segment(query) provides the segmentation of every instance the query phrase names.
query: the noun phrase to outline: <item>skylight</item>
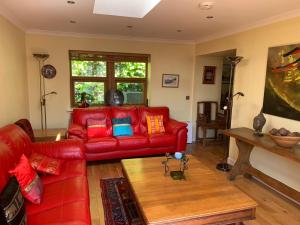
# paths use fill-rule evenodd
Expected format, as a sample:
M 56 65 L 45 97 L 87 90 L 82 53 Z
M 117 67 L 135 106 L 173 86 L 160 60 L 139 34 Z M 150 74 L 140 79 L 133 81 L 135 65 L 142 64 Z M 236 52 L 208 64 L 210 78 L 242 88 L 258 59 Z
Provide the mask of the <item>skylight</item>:
M 130 17 L 142 18 L 150 12 L 160 1 L 161 0 L 95 0 L 94 8 L 93 12 L 95 13 L 93 14 L 100 14 L 117 16 Z

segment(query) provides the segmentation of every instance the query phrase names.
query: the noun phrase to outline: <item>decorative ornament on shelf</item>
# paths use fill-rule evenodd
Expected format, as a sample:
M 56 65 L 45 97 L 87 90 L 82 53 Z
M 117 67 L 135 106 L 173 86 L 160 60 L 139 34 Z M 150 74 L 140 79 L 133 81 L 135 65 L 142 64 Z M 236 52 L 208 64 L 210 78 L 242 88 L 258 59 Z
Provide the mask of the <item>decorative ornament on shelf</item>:
M 111 89 L 107 91 L 105 95 L 105 103 L 110 106 L 119 106 L 123 105 L 124 101 L 124 96 L 122 92 L 122 91 L 115 89 Z
M 162 163 L 164 166 L 164 175 L 167 176 L 168 174 L 169 173 L 172 179 L 177 180 L 181 180 L 186 179 L 185 174 L 184 176 L 184 171 L 188 169 L 188 163 L 189 159 L 186 155 L 186 153 L 178 152 L 173 153 L 175 154 L 166 153 L 166 160 L 162 161 Z M 169 171 L 169 163 L 168 165 L 170 159 L 180 160 L 180 165 L 179 170 L 174 171 L 170 171 L 170 174 Z
M 300 133 L 298 132 L 292 132 L 284 128 L 276 129 L 274 128 L 269 131 L 269 134 L 271 138 L 278 146 L 286 148 L 291 148 L 298 144 L 300 140 Z
M 253 122 L 254 134 L 255 136 L 259 136 L 259 137 L 263 136 L 262 129 L 266 122 L 266 118 L 265 118 L 261 108 L 261 110 L 260 113 L 256 116 L 254 117 Z

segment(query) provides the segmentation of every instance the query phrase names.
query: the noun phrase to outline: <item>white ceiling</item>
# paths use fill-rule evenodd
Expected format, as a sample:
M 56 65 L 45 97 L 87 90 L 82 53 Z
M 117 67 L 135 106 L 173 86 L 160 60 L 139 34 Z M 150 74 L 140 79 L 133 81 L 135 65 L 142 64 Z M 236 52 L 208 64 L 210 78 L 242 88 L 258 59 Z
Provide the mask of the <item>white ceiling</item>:
M 300 16 L 300 0 L 212 0 L 215 4 L 211 10 L 202 10 L 198 7 L 199 3 L 208 0 L 163 0 L 151 11 L 143 18 L 132 18 L 93 14 L 94 0 L 73 0 L 77 3 L 72 5 L 67 4 L 67 0 L 0 0 L 0 13 L 21 25 L 27 32 L 39 32 L 44 31 L 99 35 L 107 35 L 119 37 L 125 37 L 187 41 L 201 41 L 226 35 L 291 17 Z M 214 15 L 214 19 L 207 19 L 206 16 Z M 70 23 L 70 19 L 76 21 L 76 23 Z M 129 29 L 127 26 L 133 26 Z M 183 30 L 179 33 L 177 30 Z

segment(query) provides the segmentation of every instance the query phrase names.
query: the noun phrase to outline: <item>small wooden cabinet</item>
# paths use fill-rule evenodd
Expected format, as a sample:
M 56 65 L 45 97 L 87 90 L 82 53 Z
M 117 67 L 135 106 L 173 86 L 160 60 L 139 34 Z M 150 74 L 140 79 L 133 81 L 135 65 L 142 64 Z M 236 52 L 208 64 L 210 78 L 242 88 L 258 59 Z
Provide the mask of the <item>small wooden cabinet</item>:
M 67 129 L 65 128 L 52 128 L 54 129 L 38 130 L 33 130 L 35 139 L 36 142 L 51 141 L 57 141 L 62 139 L 66 139 L 66 133 Z

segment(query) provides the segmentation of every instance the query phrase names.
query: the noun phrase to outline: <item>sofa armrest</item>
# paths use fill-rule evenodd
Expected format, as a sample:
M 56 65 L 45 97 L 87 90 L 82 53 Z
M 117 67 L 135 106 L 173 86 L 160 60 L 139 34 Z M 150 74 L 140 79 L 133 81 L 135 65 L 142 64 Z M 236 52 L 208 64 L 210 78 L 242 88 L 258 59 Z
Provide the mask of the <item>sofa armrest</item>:
M 68 129 L 68 137 L 70 136 L 74 137 L 74 136 L 79 138 L 82 139 L 86 139 L 87 134 L 86 133 L 86 129 L 82 126 L 74 123 L 70 125 Z
M 38 142 L 32 143 L 32 152 L 40 153 L 48 156 L 53 158 L 66 159 L 85 159 L 85 147 L 82 141 L 80 140 L 71 140 L 67 139 L 69 140 L 54 141 L 48 142 Z
M 186 123 L 177 121 L 173 119 L 171 119 L 166 123 L 165 128 L 166 132 L 169 133 L 176 134 L 182 129 L 186 129 L 187 125 Z

